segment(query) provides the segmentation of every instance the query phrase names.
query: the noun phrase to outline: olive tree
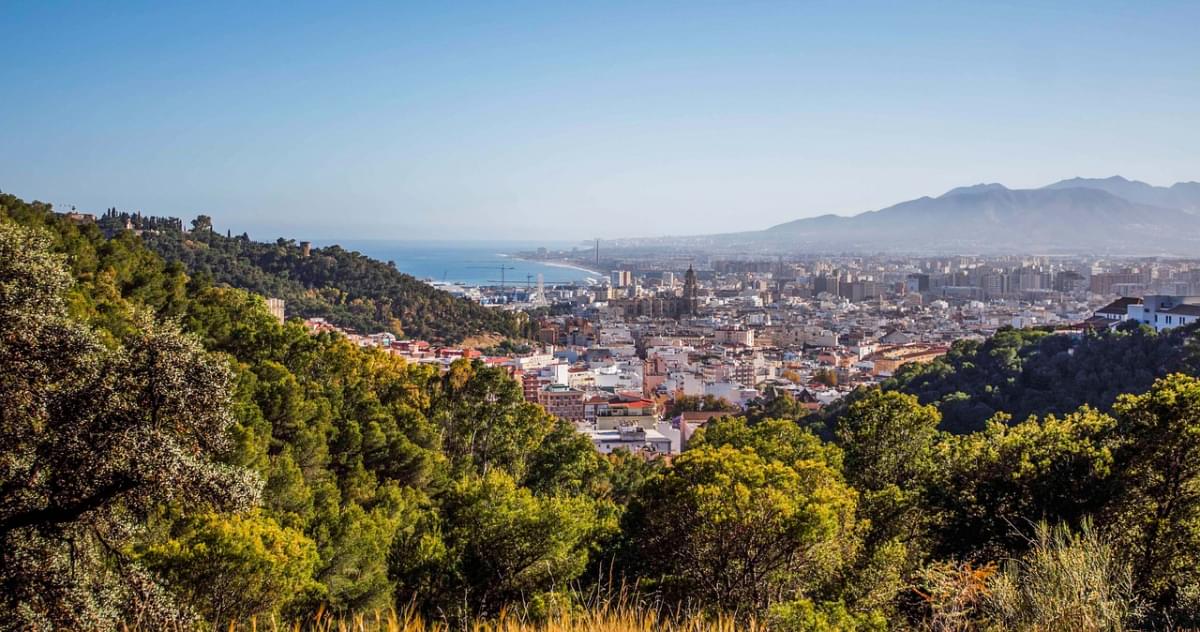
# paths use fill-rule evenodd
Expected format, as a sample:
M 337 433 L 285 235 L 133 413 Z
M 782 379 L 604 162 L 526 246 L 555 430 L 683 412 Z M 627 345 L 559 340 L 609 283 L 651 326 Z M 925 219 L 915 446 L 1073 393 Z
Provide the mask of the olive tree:
M 67 317 L 63 296 L 73 283 L 61 259 L 53 254 L 42 236 L 0 221 L 0 438 L 0 611 L 15 613 L 0 624 L 21 629 L 105 629 L 122 619 L 159 623 L 181 616 L 153 575 L 126 555 L 127 545 L 150 514 L 167 503 L 224 508 L 239 508 L 256 501 L 260 483 L 252 473 L 220 463 L 231 421 L 228 405 L 229 370 L 174 326 L 155 323 L 147 316 L 138 317 L 136 331 L 116 346 L 105 346 L 95 332 Z

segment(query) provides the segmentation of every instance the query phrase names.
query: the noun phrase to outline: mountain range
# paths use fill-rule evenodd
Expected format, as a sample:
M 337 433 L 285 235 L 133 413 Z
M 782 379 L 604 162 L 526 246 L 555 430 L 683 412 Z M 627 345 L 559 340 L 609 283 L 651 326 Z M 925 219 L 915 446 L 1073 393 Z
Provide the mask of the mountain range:
M 1117 176 L 1102 179 L 1072 178 L 1035 189 L 1011 189 L 996 183 L 959 187 L 936 197 L 923 197 L 851 216 L 825 215 L 792 221 L 763 230 L 722 236 L 727 243 L 832 251 L 953 252 L 1088 252 L 1179 255 L 1200 253 L 1200 182 L 1186 182 L 1162 187 Z

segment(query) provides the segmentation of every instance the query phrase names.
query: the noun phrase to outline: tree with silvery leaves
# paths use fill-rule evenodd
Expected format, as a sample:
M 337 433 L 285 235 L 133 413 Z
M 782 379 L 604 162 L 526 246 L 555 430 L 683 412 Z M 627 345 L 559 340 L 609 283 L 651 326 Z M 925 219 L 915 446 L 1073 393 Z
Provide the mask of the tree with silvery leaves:
M 122 621 L 158 627 L 186 618 L 154 576 L 129 555 L 129 546 L 150 514 L 168 503 L 229 511 L 255 504 L 262 484 L 254 473 L 218 462 L 227 447 L 227 429 L 232 422 L 228 398 L 229 370 L 173 325 L 157 323 L 148 315 L 139 316 L 136 331 L 116 346 L 105 346 L 94 331 L 68 318 L 64 299 L 73 282 L 62 259 L 51 252 L 48 241 L 39 234 L 0 221 L 0 437 L 0 610 L 10 614 L 0 621 L 0 629 L 112 629 Z

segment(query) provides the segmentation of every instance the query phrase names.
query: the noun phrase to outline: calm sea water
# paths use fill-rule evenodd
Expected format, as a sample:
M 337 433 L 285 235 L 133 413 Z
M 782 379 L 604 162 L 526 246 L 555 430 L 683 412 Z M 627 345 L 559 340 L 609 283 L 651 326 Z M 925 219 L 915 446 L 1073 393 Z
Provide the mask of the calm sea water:
M 536 284 L 537 274 L 542 273 L 546 284 L 576 282 L 585 282 L 588 277 L 599 280 L 599 275 L 579 269 L 516 259 L 512 255 L 519 251 L 532 251 L 540 247 L 554 249 L 569 249 L 576 244 L 537 242 L 490 241 L 408 241 L 386 240 L 339 240 L 335 241 L 315 241 L 313 245 L 324 246 L 336 243 L 342 247 L 382 261 L 394 261 L 397 269 L 421 279 L 451 282 L 460 282 L 472 285 L 499 285 L 502 266 L 506 267 L 503 280 L 506 285 L 524 285 L 528 282 Z

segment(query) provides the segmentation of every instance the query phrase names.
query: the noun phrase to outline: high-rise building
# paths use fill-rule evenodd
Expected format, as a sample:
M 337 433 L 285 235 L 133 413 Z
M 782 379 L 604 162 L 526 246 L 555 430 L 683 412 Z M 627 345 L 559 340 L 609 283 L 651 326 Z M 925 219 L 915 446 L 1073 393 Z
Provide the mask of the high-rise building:
M 922 273 L 913 273 L 906 276 L 906 289 L 910 292 L 926 292 L 930 290 L 930 275 Z
M 633 285 L 631 272 L 627 270 L 615 270 L 611 272 L 610 277 L 611 285 L 616 288 L 621 288 L 628 287 Z
M 984 298 L 988 299 L 997 298 L 1005 294 L 1009 291 L 1009 279 L 1007 274 L 993 272 L 981 275 L 979 282 L 982 292 Z
M 841 295 L 841 279 L 839 274 L 835 272 L 832 276 L 823 273 L 814 280 L 813 285 L 813 294 L 816 295 L 825 292 L 834 295 Z
M 1116 293 L 1114 286 L 1121 285 L 1126 285 L 1143 284 L 1149 281 L 1148 276 L 1141 272 L 1126 271 L 1116 272 L 1098 273 L 1091 276 L 1089 290 L 1094 293 L 1104 295 Z
M 1060 272 L 1054 276 L 1053 286 L 1056 291 L 1063 292 L 1075 292 L 1085 290 L 1088 286 L 1088 281 L 1084 276 L 1074 271 L 1067 270 Z

